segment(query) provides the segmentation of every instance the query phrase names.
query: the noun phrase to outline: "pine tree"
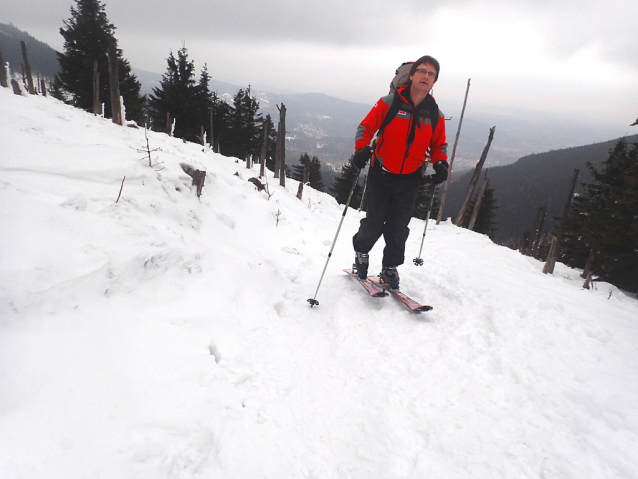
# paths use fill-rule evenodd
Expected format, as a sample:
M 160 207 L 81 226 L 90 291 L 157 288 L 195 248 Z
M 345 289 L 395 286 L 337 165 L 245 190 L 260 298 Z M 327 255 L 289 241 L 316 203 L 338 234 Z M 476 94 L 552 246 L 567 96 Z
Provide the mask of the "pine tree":
M 263 134 L 264 124 L 268 121 L 269 127 L 267 141 L 266 162 L 266 166 L 269 170 L 274 171 L 275 158 L 276 152 L 277 135 L 277 131 L 274 124 L 270 114 L 267 114 L 265 118 L 261 117 L 257 120 L 258 129 L 261 133 L 261 143 L 263 146 Z
M 498 208 L 494 195 L 494 189 L 488 186 L 485 191 L 480 207 L 474 227 L 475 232 L 487 235 L 490 239 L 494 240 L 494 237 L 497 231 L 497 224 L 495 220 L 496 216 L 496 211 Z
M 566 227 L 568 234 L 568 240 L 564 246 L 565 252 L 563 259 L 573 266 L 583 267 L 582 262 L 586 251 L 593 250 L 597 253 L 592 271 L 602 279 L 631 291 L 638 291 L 638 202 L 638 144 L 629 144 L 622 138 L 610 152 L 609 158 L 602 164 L 602 170 L 598 171 L 591 163 L 586 164 L 594 179 L 594 183 L 586 184 L 583 195 L 575 198 Z
M 299 163 L 292 166 L 291 178 L 297 181 L 301 181 L 303 180 L 305 168 L 306 164 L 310 163 L 310 157 L 307 152 L 300 155 Z
M 494 189 L 488 186 L 481 201 L 480 207 L 473 230 L 478 233 L 484 234 L 493 240 L 497 230 L 497 223 L 495 222 L 497 206 L 494 194 Z M 479 191 L 470 200 L 462 227 L 468 228 L 478 199 Z M 524 233 L 529 236 L 529 232 Z
M 111 43 L 116 41 L 114 34 L 115 26 L 109 22 L 105 10 L 105 5 L 96 0 L 76 0 L 76 7 L 71 7 L 71 18 L 63 21 L 64 27 L 59 30 L 64 39 L 64 53 L 57 53 L 59 70 L 54 79 L 53 95 L 79 108 L 91 111 L 93 103 L 93 73 L 94 63 L 97 59 L 100 78 L 100 102 L 104 104 L 106 117 L 111 117 L 111 109 L 107 51 Z M 118 49 L 117 53 L 120 93 L 124 100 L 127 118 L 142 123 L 145 97 L 140 96 L 141 85 L 133 73 L 129 62 L 123 58 L 122 51 Z
M 233 107 L 219 97 L 215 91 L 211 95 L 211 99 L 213 114 L 213 128 L 212 139 L 214 145 L 219 145 L 225 142 L 226 137 L 229 135 L 231 118 L 233 113 Z M 220 145 L 220 153 L 227 154 Z
M 350 191 L 355 180 L 359 175 L 359 170 L 352 164 L 352 156 L 349 161 L 342 166 L 340 175 L 334 177 L 330 190 L 333 195 L 339 204 L 346 204 Z M 349 206 L 353 208 L 358 208 L 360 205 L 363 191 L 363 187 L 357 182 Z
M 420 188 L 416 198 L 415 207 L 413 217 L 423 220 L 427 219 L 427 214 L 431 204 L 433 188 L 430 186 L 425 186 Z M 432 210 L 430 213 L 430 218 L 437 218 L 440 202 L 438 187 L 435 191 L 434 200 L 432 204 Z
M 220 139 L 220 144 L 224 151 L 224 155 L 244 159 L 248 154 L 258 156 L 260 152 L 263 139 L 263 129 L 259 130 L 259 124 L 261 120 L 261 116 L 258 112 L 259 108 L 259 104 L 255 98 L 251 96 L 250 86 L 246 89 L 240 89 L 233 99 L 233 109 L 230 115 L 230 127 L 223 139 Z
M 303 178 L 306 164 L 310 164 L 310 171 L 309 186 L 318 191 L 324 191 L 325 187 L 322 176 L 321 169 L 321 162 L 315 155 L 311 159 L 307 153 L 305 153 L 300 156 L 299 163 L 293 166 L 291 177 L 298 181 L 303 181 Z
M 210 113 L 213 107 L 213 95 L 210 89 L 211 76 L 208 72 L 207 65 L 204 63 L 197 86 L 196 94 L 195 107 L 193 114 L 196 118 L 196 122 L 200 125 L 200 136 L 201 134 L 202 126 L 206 135 L 206 139 L 210 143 L 211 136 Z M 199 138 L 202 143 L 204 138 Z
M 153 93 L 149 99 L 149 109 L 154 128 L 161 131 L 167 131 L 167 113 L 175 124 L 174 136 L 190 141 L 199 142 L 202 125 L 206 125 L 206 108 L 208 101 L 208 77 L 205 69 L 198 85 L 195 80 L 195 67 L 194 62 L 188 59 L 188 50 L 183 46 L 178 52 L 177 58 L 170 52 L 167 62 L 167 72 L 163 75 L 159 88 L 153 88 Z

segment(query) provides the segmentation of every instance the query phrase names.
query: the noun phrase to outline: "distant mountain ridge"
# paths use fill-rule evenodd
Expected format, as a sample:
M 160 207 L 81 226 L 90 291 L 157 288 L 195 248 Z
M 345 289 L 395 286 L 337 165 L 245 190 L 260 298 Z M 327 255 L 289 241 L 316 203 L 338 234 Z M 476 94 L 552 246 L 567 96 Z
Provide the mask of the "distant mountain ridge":
M 551 216 L 561 216 L 574 170 L 579 168 L 578 186 L 575 193 L 582 193 L 582 183 L 589 183 L 593 180 L 585 164 L 589 162 L 600 171 L 600 164 L 608 159 L 610 151 L 619 139 L 609 141 L 526 156 L 509 165 L 488 168 L 487 175 L 497 203 L 496 220 L 498 227 L 495 240 L 501 243 L 522 236 L 525 232 L 533 229 L 538 208 L 544 205 L 547 209 L 544 231 L 552 231 L 555 224 Z M 444 211 L 444 217 L 455 217 L 459 211 L 472 175 L 472 170 L 460 174 L 450 185 Z M 477 193 L 484 178 L 485 168 L 473 192 Z M 624 137 L 629 142 L 638 142 L 638 134 Z

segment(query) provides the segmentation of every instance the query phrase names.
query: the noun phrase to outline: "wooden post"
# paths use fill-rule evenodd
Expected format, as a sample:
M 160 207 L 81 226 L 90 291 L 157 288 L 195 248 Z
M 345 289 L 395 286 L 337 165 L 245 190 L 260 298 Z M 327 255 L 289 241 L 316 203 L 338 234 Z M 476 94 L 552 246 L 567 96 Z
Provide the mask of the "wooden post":
M 116 42 L 112 42 L 109 47 L 108 54 L 109 81 L 112 112 L 112 122 L 122 126 L 123 124 L 120 95 L 119 78 Z
M 93 67 L 93 111 L 94 115 L 102 116 L 102 105 L 100 101 L 100 93 L 99 80 L 98 63 L 95 59 Z
M 446 195 L 450 184 L 451 178 L 452 169 L 455 157 L 456 150 L 459 138 L 466 105 L 470 86 L 470 79 L 468 79 L 466 90 L 465 97 L 459 122 L 456 135 L 451 157 L 449 163 L 449 172 L 448 176 L 443 192 L 438 212 L 436 224 L 439 225 L 442 219 L 444 204 L 445 206 Z
M 487 178 L 487 170 L 484 178 L 484 182 L 477 196 L 474 206 L 474 210 L 471 217 L 468 227 L 469 230 L 473 231 L 480 209 L 481 204 L 486 190 L 489 184 L 489 180 Z
M 31 69 L 30 63 L 28 57 L 27 47 L 25 41 L 20 41 L 22 52 L 24 64 L 28 90 L 29 94 L 34 95 L 36 94 Z
M 562 216 L 560 220 L 558 232 L 555 238 L 555 245 L 553 244 L 543 269 L 543 274 L 553 274 L 556 261 L 558 257 L 560 246 L 563 236 L 565 226 L 576 186 L 579 170 L 575 169 L 572 180 L 567 200 L 566 200 Z
M 264 132 L 261 153 L 260 177 L 261 179 L 265 174 L 265 167 L 267 154 L 268 140 L 270 125 L 270 119 L 271 118 L 267 117 L 264 123 Z
M 495 126 L 490 129 L 487 143 L 483 151 L 480 159 L 475 168 L 474 173 L 467 190 L 465 199 L 458 216 L 456 223 L 457 226 L 462 226 L 471 198 L 475 186 L 478 181 L 481 171 L 486 159 L 491 143 L 493 139 L 495 128 Z
M 7 79 L 8 73 L 7 68 L 2 53 L 1 49 L 0 52 L 0 86 L 5 87 L 3 88 L 8 88 L 8 77 Z

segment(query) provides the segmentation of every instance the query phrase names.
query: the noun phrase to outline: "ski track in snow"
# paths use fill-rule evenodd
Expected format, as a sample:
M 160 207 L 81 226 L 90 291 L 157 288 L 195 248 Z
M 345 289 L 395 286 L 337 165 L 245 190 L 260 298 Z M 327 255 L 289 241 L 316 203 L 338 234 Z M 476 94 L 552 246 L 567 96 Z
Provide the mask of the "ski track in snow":
M 554 275 L 542 275 L 542 264 L 447 222 L 428 225 L 421 268 L 411 264 L 422 238 L 423 222 L 413 219 L 405 264 L 400 268 L 402 289 L 417 300 L 435 306 L 431 313 L 411 314 L 393 298 L 371 298 L 341 270 L 352 265 L 351 239 L 362 215 L 349 210 L 317 297 L 321 305 L 310 308 L 306 300 L 313 297 L 343 210 L 332 198 L 305 187 L 302 202 L 296 198 L 297 182 L 288 179 L 285 190 L 269 175 L 270 199 L 248 182 L 259 170 L 159 133 L 149 133 L 154 168 L 138 150 L 145 145 L 143 129 L 123 128 L 48 98 L 15 96 L 0 87 L 0 197 L 2 201 L 0 244 L 0 477 L 7 478 L 368 478 L 638 478 L 638 301 L 603 283 L 591 291 L 582 290 L 579 272 L 558 264 Z M 206 183 L 199 201 L 180 162 L 208 171 Z M 380 267 L 382 239 L 371 253 L 371 272 Z

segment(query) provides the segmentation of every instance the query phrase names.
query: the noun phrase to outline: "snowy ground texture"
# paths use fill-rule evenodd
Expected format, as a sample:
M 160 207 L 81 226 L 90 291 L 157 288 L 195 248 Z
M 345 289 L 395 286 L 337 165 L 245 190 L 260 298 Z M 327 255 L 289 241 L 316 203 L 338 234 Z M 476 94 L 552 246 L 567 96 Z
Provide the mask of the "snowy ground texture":
M 638 478 L 638 301 L 603 283 L 593 291 L 582 290 L 579 272 L 558 264 L 555 275 L 542 275 L 542 264 L 449 223 L 428 226 L 421 268 L 413 265 L 422 238 L 423 222 L 414 220 L 405 265 L 400 268 L 404 292 L 435 307 L 430 313 L 412 314 L 393 298 L 371 298 L 341 270 L 352 265 L 351 238 L 362 215 L 353 209 L 348 212 L 313 309 L 306 300 L 313 297 L 343 210 L 330 196 L 306 188 L 302 202 L 295 197 L 298 183 L 288 180 L 285 190 L 270 176 L 271 199 L 246 180 L 259 174 L 234 160 L 162 134 L 149 134 L 155 167 L 136 150 L 145 147 L 144 130 L 121 127 L 48 98 L 17 96 L 0 89 L 0 478 L 98 478 L 359 479 Z M 183 161 L 208 172 L 200 202 L 179 165 Z M 382 240 L 371 254 L 373 271 L 380 267 Z

